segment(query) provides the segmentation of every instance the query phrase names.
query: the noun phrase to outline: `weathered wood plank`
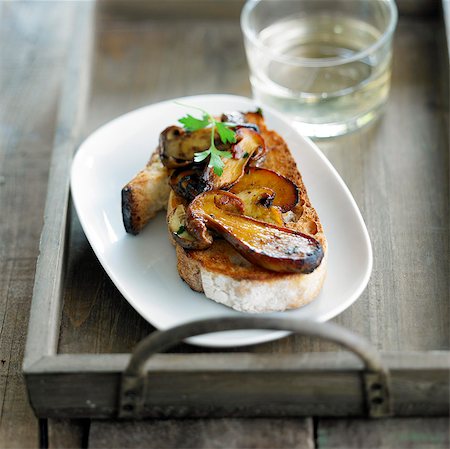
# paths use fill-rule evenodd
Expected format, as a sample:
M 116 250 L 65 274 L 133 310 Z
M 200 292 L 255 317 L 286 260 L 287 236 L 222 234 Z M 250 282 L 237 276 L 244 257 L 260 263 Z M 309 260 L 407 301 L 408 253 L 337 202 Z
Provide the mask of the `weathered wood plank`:
M 133 20 L 143 20 L 151 18 L 161 18 L 174 20 L 179 19 L 193 18 L 214 19 L 238 19 L 245 0 L 216 0 L 212 1 L 204 0 L 158 0 L 136 1 L 131 2 L 126 0 L 104 0 L 100 4 L 103 11 Z M 438 13 L 440 0 L 396 0 L 397 5 L 399 10 L 399 14 L 408 16 L 409 15 L 418 16 L 435 15 Z
M 132 20 L 161 19 L 177 20 L 182 19 L 237 19 L 239 15 L 245 0 L 214 0 L 213 2 L 205 0 L 153 0 L 128 2 L 125 0 L 109 0 L 99 3 L 103 13 L 110 13 Z
M 88 438 L 89 436 L 90 420 L 49 419 L 47 424 L 48 444 L 48 449 L 77 449 L 87 447 Z
M 80 38 L 71 40 L 60 100 L 58 107 L 57 124 L 50 163 L 50 170 L 46 202 L 44 224 L 41 235 L 36 273 L 24 361 L 24 367 L 31 365 L 44 356 L 56 353 L 59 336 L 61 305 L 61 293 L 65 270 L 67 231 L 67 218 L 71 159 L 79 139 L 88 97 L 90 77 L 90 67 L 93 31 L 94 3 L 78 3 L 73 29 L 80 33 Z
M 446 449 L 450 446 L 449 433 L 449 418 L 426 419 L 422 418 L 409 419 L 397 419 L 370 421 L 366 420 L 332 420 L 320 419 L 317 428 L 317 449 L 442 449 Z
M 37 447 L 39 443 L 37 421 L 28 403 L 21 370 L 25 339 L 43 211 L 48 172 L 48 160 L 54 133 L 55 106 L 57 102 L 68 42 L 73 6 L 67 3 L 50 5 L 43 2 L 0 2 L 0 230 L 0 447 L 5 448 Z
M 198 354 L 194 365 L 187 354 L 163 354 L 153 356 L 148 363 L 147 385 L 143 417 L 299 416 L 365 416 L 366 406 L 361 374 L 362 364 L 355 356 L 347 353 L 312 353 L 299 355 L 229 354 Z M 129 360 L 129 355 L 67 355 L 45 358 L 31 367 L 26 376 L 35 410 L 41 417 L 84 417 L 113 418 L 117 416 L 121 375 Z M 399 416 L 442 416 L 449 413 L 449 354 L 435 351 L 424 354 L 412 353 L 401 354 L 393 353 L 382 354 L 385 365 L 390 369 L 393 412 Z
M 210 419 L 206 420 L 172 420 L 164 421 L 158 420 L 122 423 L 111 421 L 93 421 L 91 428 L 91 436 L 89 442 L 89 449 L 114 448 L 130 449 L 144 447 L 151 449 L 174 449 L 178 448 L 189 449 L 275 449 L 279 448 L 306 449 L 314 449 L 314 441 L 312 419 Z

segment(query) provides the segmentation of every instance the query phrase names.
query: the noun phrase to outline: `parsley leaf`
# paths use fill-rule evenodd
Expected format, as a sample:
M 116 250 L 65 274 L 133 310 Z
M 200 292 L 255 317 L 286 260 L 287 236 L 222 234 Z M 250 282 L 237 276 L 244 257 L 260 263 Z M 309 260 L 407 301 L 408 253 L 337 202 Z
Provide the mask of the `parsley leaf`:
M 214 168 L 214 172 L 217 176 L 221 176 L 223 172 L 224 163 L 220 156 L 217 152 L 211 152 L 211 156 L 209 164 L 209 166 Z
M 187 116 L 182 118 L 178 120 L 184 127 L 187 131 L 191 132 L 196 131 L 202 129 L 206 127 L 210 124 L 209 118 L 207 114 L 204 114 L 202 119 L 200 119 L 196 118 L 189 114 L 187 114 Z
M 235 132 L 228 127 L 228 126 L 221 122 L 216 122 L 215 126 L 220 137 L 222 142 L 225 144 L 228 143 L 235 143 L 236 141 L 236 136 Z
M 210 158 L 209 162 L 208 167 L 213 167 L 215 174 L 220 177 L 223 173 L 224 163 L 222 158 L 231 158 L 232 156 L 231 152 L 227 151 L 223 151 L 219 150 L 212 143 L 210 149 L 200 153 L 196 153 L 193 160 L 197 162 L 206 159 L 210 154 Z
M 200 162 L 206 159 L 211 153 L 210 149 L 209 149 L 202 152 L 199 152 L 195 153 L 194 158 L 194 162 Z
M 225 158 L 229 159 L 227 158 L 232 158 L 232 156 L 231 152 L 227 151 L 217 151 L 219 152 L 221 157 Z
M 186 228 L 185 230 L 185 226 L 181 225 L 180 225 L 179 229 L 176 232 L 177 235 L 179 235 L 185 232 Z
M 186 130 L 191 132 L 206 128 L 211 125 L 211 141 L 210 148 L 204 151 L 195 153 L 194 156 L 194 162 L 200 162 L 210 157 L 208 166 L 214 168 L 214 173 L 218 176 L 222 175 L 224 166 L 225 164 L 222 158 L 231 158 L 232 156 L 231 152 L 218 150 L 215 145 L 214 139 L 216 130 L 223 144 L 232 143 L 236 143 L 236 134 L 230 127 L 234 126 L 233 124 L 225 123 L 216 120 L 213 116 L 203 109 L 191 106 L 188 106 L 193 108 L 199 110 L 203 113 L 202 119 L 196 118 L 189 114 L 179 120 Z M 178 105 L 187 106 L 182 104 L 177 102 Z

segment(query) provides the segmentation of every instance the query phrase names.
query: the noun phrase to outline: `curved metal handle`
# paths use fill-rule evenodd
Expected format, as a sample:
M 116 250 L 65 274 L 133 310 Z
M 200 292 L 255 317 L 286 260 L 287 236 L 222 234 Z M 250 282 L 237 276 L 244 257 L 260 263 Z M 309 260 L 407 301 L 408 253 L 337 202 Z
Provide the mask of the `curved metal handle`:
M 126 375 L 140 376 L 144 374 L 145 364 L 152 355 L 169 349 L 187 338 L 204 334 L 224 331 L 256 329 L 261 330 L 278 330 L 289 331 L 306 336 L 317 337 L 334 342 L 359 356 L 365 364 L 367 370 L 377 372 L 383 369 L 379 354 L 369 343 L 344 328 L 332 323 L 319 323 L 307 320 L 297 320 L 285 318 L 281 319 L 258 317 L 232 317 L 228 318 L 218 318 L 191 322 L 163 331 L 156 331 L 141 341 L 135 349 L 129 364 L 124 373 Z
M 307 320 L 297 320 L 286 318 L 279 319 L 260 317 L 230 317 L 196 321 L 184 324 L 165 331 L 156 331 L 147 337 L 138 344 L 123 374 L 120 417 L 134 417 L 138 408 L 136 402 L 137 396 L 142 395 L 145 384 L 146 373 L 145 368 L 146 363 L 152 355 L 166 350 L 187 338 L 204 334 L 224 331 L 258 329 L 290 331 L 301 335 L 321 338 L 335 343 L 347 349 L 357 355 L 364 363 L 365 367 L 364 378 L 365 392 L 370 416 L 387 416 L 390 410 L 389 400 L 388 373 L 381 360 L 379 353 L 364 339 L 342 327 L 332 323 L 319 323 Z

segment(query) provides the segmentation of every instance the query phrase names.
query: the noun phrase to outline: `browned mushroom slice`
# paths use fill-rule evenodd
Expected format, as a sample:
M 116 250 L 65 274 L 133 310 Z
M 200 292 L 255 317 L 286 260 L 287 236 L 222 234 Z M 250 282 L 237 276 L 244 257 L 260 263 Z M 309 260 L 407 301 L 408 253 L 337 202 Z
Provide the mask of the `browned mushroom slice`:
M 177 194 L 189 202 L 193 200 L 197 195 L 207 190 L 210 190 L 210 186 L 202 179 L 203 167 L 196 164 L 192 164 L 186 167 L 182 167 L 175 169 L 169 179 L 169 184 L 174 191 Z
M 272 205 L 280 208 L 282 212 L 286 212 L 292 209 L 298 203 L 299 197 L 298 187 L 293 182 L 272 170 L 262 168 L 250 167 L 245 175 L 241 177 L 237 183 L 229 190 L 236 194 L 237 194 L 243 191 L 247 191 L 264 187 L 270 188 L 275 194 Z
M 163 164 L 169 168 L 174 168 L 189 165 L 193 160 L 195 153 L 204 151 L 208 149 L 211 143 L 211 130 L 206 128 L 193 132 L 187 132 L 181 128 L 176 126 L 170 126 L 163 131 L 160 135 L 159 143 L 160 157 Z
M 248 122 L 244 113 L 236 111 L 232 111 L 234 112 L 229 112 L 222 114 L 221 119 L 222 122 L 227 123 L 231 123 L 238 126 L 250 128 L 258 132 L 260 131 L 258 126 L 256 124 Z
M 202 194 L 195 198 L 186 211 L 186 225 L 189 232 L 197 239 L 204 240 L 210 237 L 207 228 L 213 229 L 224 237 L 241 255 L 251 262 L 272 271 L 283 272 L 310 273 L 318 267 L 323 257 L 323 250 L 321 244 L 311 236 L 289 229 L 262 222 L 238 213 L 244 208 L 241 200 L 234 194 L 224 191 L 211 191 Z
M 180 203 L 175 209 L 168 218 L 168 228 L 174 240 L 181 246 L 186 249 L 192 249 L 203 250 L 210 246 L 213 242 L 212 236 L 206 239 L 200 240 L 193 237 L 186 229 L 186 214 L 185 207 Z
M 232 158 L 227 159 L 223 159 L 224 165 L 223 171 L 220 176 L 214 173 L 213 167 L 206 167 L 203 177 L 204 181 L 209 185 L 211 190 L 226 189 L 230 187 L 240 179 L 244 173 L 245 168 L 250 159 L 258 159 L 264 153 L 265 149 L 264 141 L 260 134 L 253 130 L 248 128 L 238 128 L 236 131 L 236 138 L 237 142 L 231 147 Z
M 278 226 L 283 226 L 284 224 L 283 217 L 280 208 L 272 206 L 275 196 L 274 191 L 266 187 L 258 187 L 247 190 L 243 190 L 236 194 L 242 201 L 244 206 L 244 210 L 243 214 L 245 215 L 267 223 L 271 223 Z

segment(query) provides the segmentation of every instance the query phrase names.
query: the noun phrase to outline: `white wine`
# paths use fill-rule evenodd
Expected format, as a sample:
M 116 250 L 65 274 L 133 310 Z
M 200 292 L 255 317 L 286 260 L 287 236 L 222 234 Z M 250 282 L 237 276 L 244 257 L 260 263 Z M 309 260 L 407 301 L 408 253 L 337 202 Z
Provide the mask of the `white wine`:
M 378 29 L 366 22 L 348 16 L 319 14 L 306 17 L 299 15 L 280 20 L 261 30 L 257 38 L 269 52 L 265 52 L 258 48 L 247 48 L 251 72 L 251 82 L 255 98 L 262 103 L 273 107 L 289 116 L 301 133 L 318 137 L 327 137 L 341 134 L 360 127 L 374 119 L 387 98 L 390 84 L 391 49 L 389 45 L 381 45 L 371 51 L 371 46 L 380 40 L 381 34 Z

